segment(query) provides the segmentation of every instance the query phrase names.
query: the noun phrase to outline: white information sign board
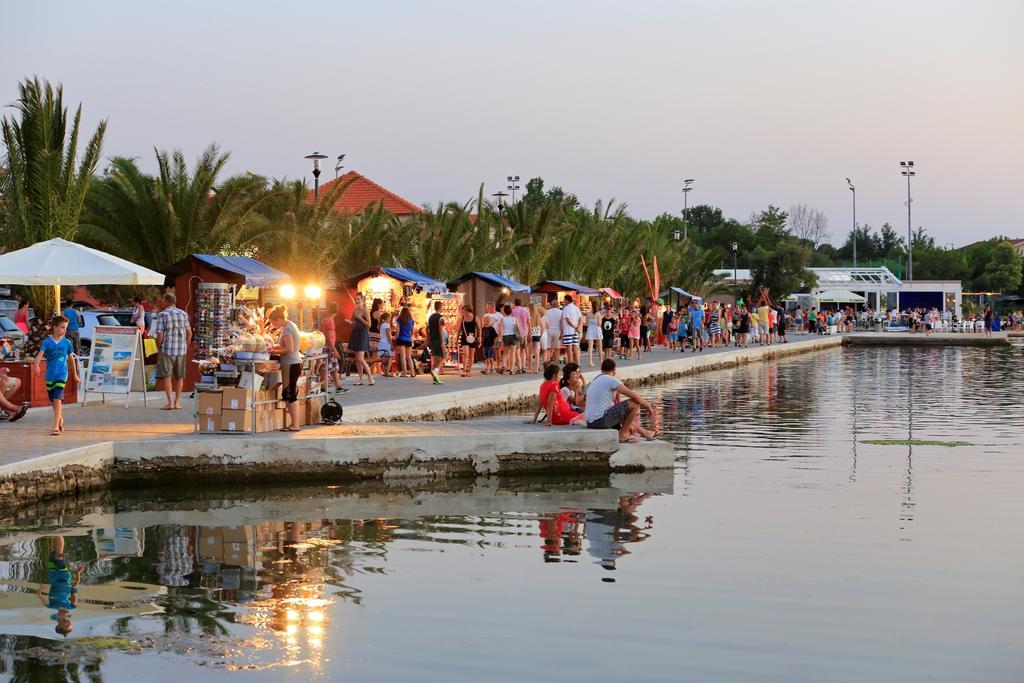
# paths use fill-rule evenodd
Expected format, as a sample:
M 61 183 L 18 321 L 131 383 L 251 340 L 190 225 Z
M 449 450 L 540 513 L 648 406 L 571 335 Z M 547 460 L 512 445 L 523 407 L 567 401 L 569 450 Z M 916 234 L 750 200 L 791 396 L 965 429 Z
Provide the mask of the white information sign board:
M 95 326 L 83 396 L 89 392 L 108 394 L 124 394 L 126 407 L 130 391 L 142 391 L 145 399 L 146 388 L 142 339 L 138 329 L 133 326 Z

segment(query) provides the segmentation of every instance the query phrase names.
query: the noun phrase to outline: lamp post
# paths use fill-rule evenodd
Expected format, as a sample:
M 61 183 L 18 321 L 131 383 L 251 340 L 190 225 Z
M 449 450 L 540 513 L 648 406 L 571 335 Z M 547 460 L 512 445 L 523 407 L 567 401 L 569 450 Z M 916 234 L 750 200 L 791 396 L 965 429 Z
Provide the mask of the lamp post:
M 908 232 L 907 255 L 907 279 L 912 281 L 913 277 L 912 244 L 913 236 L 912 232 L 911 211 L 912 198 L 911 197 L 911 178 L 916 174 L 913 161 L 900 161 L 901 174 L 907 178 L 907 198 Z
M 738 271 L 737 264 L 738 242 L 734 241 L 731 244 L 732 250 L 734 257 L 734 286 L 738 285 L 738 279 L 737 275 Z
M 317 152 L 312 153 L 312 154 L 305 156 L 305 159 L 313 161 L 314 193 L 315 201 L 318 201 L 319 189 L 319 178 L 321 173 L 320 166 L 320 161 L 328 156 Z
M 847 176 L 846 180 L 852 193 L 853 203 L 853 231 L 852 235 L 853 251 L 853 267 L 857 268 L 857 232 L 856 209 L 856 191 L 855 186 Z
M 343 160 L 347 154 L 340 154 L 337 158 L 335 169 L 335 178 L 337 179 L 341 170 L 344 169 Z
M 501 191 L 494 193 L 490 196 L 494 197 L 496 202 L 499 216 L 499 229 L 501 228 L 501 224 L 503 212 L 505 209 L 504 202 L 504 198 L 508 196 L 507 192 Z
M 681 239 L 681 232 L 677 229 L 672 232 L 673 239 L 677 242 Z
M 684 222 L 684 229 L 683 238 L 688 240 L 688 203 L 687 201 L 689 192 L 693 189 L 692 186 L 694 179 L 684 179 L 684 185 L 681 191 L 684 195 L 684 208 L 683 212 Z
M 515 204 L 516 200 L 515 193 L 521 189 L 519 184 L 520 176 L 516 175 L 508 175 L 507 178 L 508 185 L 507 189 L 511 192 L 512 199 L 512 203 Z

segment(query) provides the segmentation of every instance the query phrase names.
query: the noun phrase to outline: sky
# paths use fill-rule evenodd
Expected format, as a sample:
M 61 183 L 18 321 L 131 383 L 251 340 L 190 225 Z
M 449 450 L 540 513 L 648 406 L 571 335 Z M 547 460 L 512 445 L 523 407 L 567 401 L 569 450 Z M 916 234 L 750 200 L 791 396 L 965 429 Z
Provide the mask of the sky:
M 785 208 L 802 202 L 826 212 L 834 242 L 840 242 L 852 225 L 849 176 L 857 186 L 857 222 L 876 227 L 887 221 L 906 231 L 906 187 L 898 162 L 915 160 L 913 219 L 941 244 L 964 244 L 997 234 L 1024 238 L 1015 163 L 1024 157 L 1024 40 L 1024 3 L 1019 0 L 705 1 L 520 0 L 514 3 L 444 0 L 305 3 L 177 0 L 172 3 L 52 0 L 45 3 L 3 3 L 0 14 L 6 27 L 0 67 L 0 105 L 14 102 L 20 78 L 36 75 L 64 85 L 66 101 L 83 103 L 86 126 L 109 120 L 104 156 L 134 156 L 152 170 L 154 149 L 180 149 L 192 160 L 212 141 L 231 154 L 228 171 L 312 180 L 306 153 L 329 154 L 323 179 L 333 178 L 334 157 L 345 152 L 345 164 L 418 204 L 471 199 L 484 182 L 488 194 L 503 189 L 510 173 L 562 186 L 586 203 L 614 198 L 640 219 L 682 210 L 682 179 L 695 178 L 689 203 L 712 203 L 741 221 L 771 204 Z

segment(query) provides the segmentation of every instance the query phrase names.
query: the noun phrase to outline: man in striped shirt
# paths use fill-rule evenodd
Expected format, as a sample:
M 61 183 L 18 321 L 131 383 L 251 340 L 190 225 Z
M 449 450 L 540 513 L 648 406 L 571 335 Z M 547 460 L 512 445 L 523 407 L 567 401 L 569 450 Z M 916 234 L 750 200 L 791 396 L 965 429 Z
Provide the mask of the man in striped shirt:
M 187 359 L 188 347 L 192 337 L 192 332 L 187 314 L 176 306 L 176 296 L 172 293 L 166 293 L 161 300 L 161 310 L 157 317 L 155 327 L 158 350 L 158 361 L 156 373 L 157 380 L 163 380 L 167 401 L 162 410 L 181 409 L 180 398 L 183 387 Z

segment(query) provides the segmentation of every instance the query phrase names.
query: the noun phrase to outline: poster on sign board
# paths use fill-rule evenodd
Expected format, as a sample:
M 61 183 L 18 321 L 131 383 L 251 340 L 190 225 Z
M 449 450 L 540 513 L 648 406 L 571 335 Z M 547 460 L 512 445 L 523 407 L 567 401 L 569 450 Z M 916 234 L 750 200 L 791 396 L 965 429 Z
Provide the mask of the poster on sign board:
M 145 375 L 142 341 L 139 331 L 135 326 L 95 326 L 93 337 L 83 396 L 90 392 L 104 394 L 120 394 L 125 396 L 126 406 L 131 391 L 142 391 L 145 400 Z

